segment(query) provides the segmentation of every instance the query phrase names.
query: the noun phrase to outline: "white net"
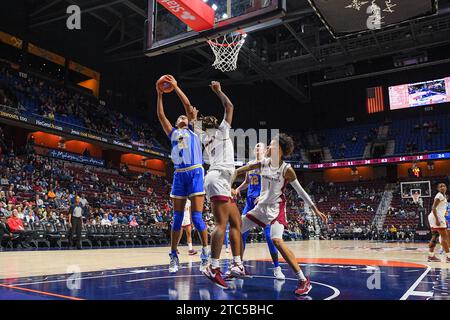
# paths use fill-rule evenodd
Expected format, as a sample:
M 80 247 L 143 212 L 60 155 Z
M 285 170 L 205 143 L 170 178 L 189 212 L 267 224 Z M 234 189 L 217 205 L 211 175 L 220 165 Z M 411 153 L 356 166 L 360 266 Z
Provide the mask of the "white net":
M 208 41 L 208 45 L 209 44 L 215 56 L 215 60 L 212 66 L 217 69 L 223 72 L 229 72 L 233 71 L 237 69 L 237 62 L 240 50 L 245 42 L 246 33 L 234 33 L 228 35 L 222 36 Z

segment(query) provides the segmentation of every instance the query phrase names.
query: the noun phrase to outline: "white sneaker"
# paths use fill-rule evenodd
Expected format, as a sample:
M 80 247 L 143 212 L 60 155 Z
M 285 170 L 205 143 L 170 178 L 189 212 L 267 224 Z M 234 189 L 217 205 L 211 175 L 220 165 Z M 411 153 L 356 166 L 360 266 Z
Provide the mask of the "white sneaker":
M 244 278 L 246 275 L 245 268 L 242 264 L 240 265 L 233 263 L 232 267 L 230 269 L 230 275 L 236 278 Z
M 274 277 L 278 280 L 285 280 L 285 276 L 282 271 L 280 266 L 279 266 L 273 269 L 273 271 Z
M 179 267 L 179 261 L 178 256 L 170 254 L 170 258 L 169 273 L 176 273 L 178 271 Z

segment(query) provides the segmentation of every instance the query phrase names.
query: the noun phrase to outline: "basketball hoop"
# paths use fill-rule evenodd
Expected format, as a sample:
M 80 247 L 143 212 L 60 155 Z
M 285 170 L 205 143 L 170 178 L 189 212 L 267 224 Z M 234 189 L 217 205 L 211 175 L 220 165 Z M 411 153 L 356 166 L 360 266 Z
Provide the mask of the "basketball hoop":
M 214 68 L 223 72 L 229 72 L 233 71 L 237 69 L 237 62 L 240 50 L 245 42 L 245 39 L 247 35 L 243 30 L 239 30 L 233 33 L 218 37 L 207 41 L 211 48 L 215 56 L 215 60 L 212 65 Z

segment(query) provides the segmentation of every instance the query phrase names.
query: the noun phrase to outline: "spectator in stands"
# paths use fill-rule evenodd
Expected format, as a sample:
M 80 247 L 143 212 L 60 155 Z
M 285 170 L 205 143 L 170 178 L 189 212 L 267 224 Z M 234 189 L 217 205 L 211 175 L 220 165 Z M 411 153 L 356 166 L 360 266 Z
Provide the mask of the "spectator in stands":
M 136 217 L 134 216 L 132 216 L 132 218 L 129 224 L 129 225 L 133 227 L 137 227 L 138 225 L 137 220 L 136 222 Z
M 53 192 L 53 188 L 50 188 L 47 195 L 50 200 L 54 200 L 56 197 L 56 195 L 54 191 Z
M 29 224 L 31 224 L 38 220 L 37 219 L 35 216 L 33 211 L 28 211 L 27 215 L 25 216 L 24 221 L 28 223 Z
M 7 223 L 6 218 L 3 213 L 0 213 L 0 251 L 2 251 L 3 250 L 2 245 L 4 236 L 7 235 L 14 236 L 10 232 L 7 226 Z
M 103 216 L 103 217 L 100 223 L 103 226 L 107 225 L 109 226 L 113 225 L 112 224 L 108 217 L 108 215 L 106 212 Z
M 308 235 L 309 237 L 314 236 L 315 236 L 315 229 L 313 225 L 311 224 L 309 224 L 308 229 Z
M 389 238 L 392 240 L 397 240 L 397 232 L 398 232 L 397 228 L 393 225 L 391 225 L 391 227 L 389 229 Z
M 66 217 L 64 214 L 65 213 L 60 213 L 58 220 L 58 222 L 65 226 L 67 224 Z
M 119 212 L 118 221 L 119 224 L 128 224 L 128 219 L 124 216 L 122 212 Z
M 404 230 L 402 225 L 400 225 L 398 229 L 397 236 L 399 241 L 400 240 L 404 240 L 405 238 L 405 230 Z
M 11 217 L 7 219 L 7 225 L 11 233 L 14 234 L 18 235 L 18 241 L 20 241 L 23 247 L 26 248 L 30 247 L 27 242 L 28 238 L 28 234 L 25 230 L 23 225 L 23 221 L 18 217 L 18 212 L 15 208 L 14 210 L 13 208 Z
M 37 193 L 35 200 L 36 198 L 36 202 L 35 202 L 37 207 L 39 208 L 43 208 L 44 207 L 44 203 L 43 201 Z

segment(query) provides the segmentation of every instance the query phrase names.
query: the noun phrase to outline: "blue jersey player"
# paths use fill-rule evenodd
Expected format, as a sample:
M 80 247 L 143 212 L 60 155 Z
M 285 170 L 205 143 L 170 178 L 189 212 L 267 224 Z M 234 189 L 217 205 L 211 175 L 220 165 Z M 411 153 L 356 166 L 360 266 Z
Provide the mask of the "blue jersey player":
M 446 218 L 447 226 L 447 231 L 449 235 L 449 240 L 450 238 L 450 202 L 447 206 Z
M 157 105 L 157 115 L 164 131 L 167 135 L 171 142 L 171 156 L 175 169 L 170 197 L 173 199 L 173 211 L 171 235 L 171 247 L 169 272 L 174 273 L 178 271 L 179 267 L 179 261 L 177 253 L 178 240 L 181 232 L 186 200 L 189 198 L 191 202 L 192 222 L 199 233 L 202 243 L 201 263 L 200 270 L 203 270 L 209 264 L 209 256 L 207 227 L 203 220 L 202 215 L 204 203 L 204 178 L 203 159 L 201 142 L 199 137 L 194 131 L 190 121 L 196 117 L 197 110 L 191 104 L 188 98 L 179 87 L 176 80 L 173 76 L 167 75 L 165 80 L 173 86 L 174 90 L 180 99 L 186 111 L 186 115 L 179 116 L 174 128 L 165 115 L 163 103 L 163 93 L 159 88 L 157 83 L 156 88 L 158 96 Z
M 261 180 L 260 169 L 255 169 L 247 173 L 244 181 L 234 192 L 235 196 L 240 196 L 240 191 L 247 189 L 247 194 L 246 203 L 245 207 L 243 211 L 243 215 L 250 211 L 255 207 L 257 200 L 260 195 L 261 189 Z M 279 264 L 278 255 L 278 251 L 272 241 L 270 234 L 270 225 L 264 228 L 264 233 L 268 246 L 274 265 L 274 276 L 279 280 L 284 280 L 285 276 L 283 273 Z M 259 143 L 255 145 L 254 152 L 256 159 L 256 163 L 262 160 L 265 154 L 266 149 L 264 143 Z M 242 234 L 243 240 L 243 245 L 245 246 L 249 231 Z

